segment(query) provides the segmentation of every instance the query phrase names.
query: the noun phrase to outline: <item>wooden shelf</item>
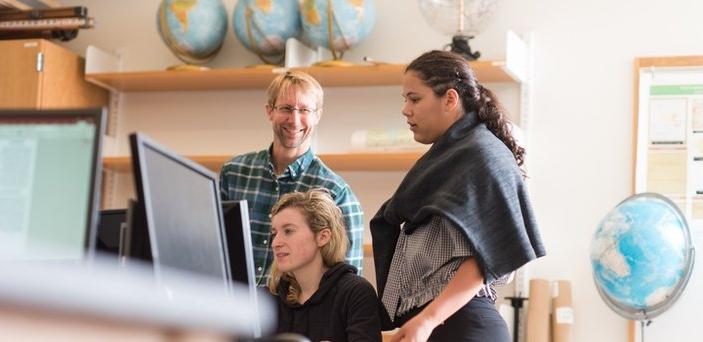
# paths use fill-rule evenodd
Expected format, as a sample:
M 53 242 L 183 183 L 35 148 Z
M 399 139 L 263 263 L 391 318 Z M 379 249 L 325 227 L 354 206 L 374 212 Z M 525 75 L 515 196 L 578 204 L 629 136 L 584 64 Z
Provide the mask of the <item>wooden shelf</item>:
M 416 151 L 414 152 L 370 153 L 322 154 L 318 156 L 333 170 L 344 171 L 408 171 L 425 151 Z
M 264 89 L 277 74 L 286 70 L 282 68 L 274 69 L 250 68 L 234 68 L 230 69 L 215 69 L 203 71 L 156 71 L 134 72 L 100 73 L 87 73 L 85 77 L 88 81 L 110 89 L 127 92 L 170 91 L 249 89 Z M 348 67 L 319 67 L 293 68 L 312 74 L 324 87 L 399 85 L 406 65 L 402 64 L 381 64 L 377 65 L 360 65 Z M 504 62 L 479 61 L 470 63 L 480 82 L 507 82 L 516 83 L 520 82 L 507 71 Z
M 424 152 L 420 151 L 412 152 L 372 153 L 319 154 L 319 156 L 327 166 L 336 171 L 405 171 L 409 169 Z M 186 156 L 190 159 L 202 165 L 215 172 L 219 172 L 222 165 L 233 156 L 214 155 L 212 156 Z M 104 169 L 119 172 L 131 172 L 132 168 L 131 163 L 131 158 L 127 156 L 120 156 L 116 157 L 104 157 L 103 160 Z
M 703 56 L 697 55 L 693 55 L 691 56 L 681 56 L 659 57 L 642 57 L 636 59 L 635 64 L 637 69 L 641 68 L 650 67 L 700 67 L 703 63 Z

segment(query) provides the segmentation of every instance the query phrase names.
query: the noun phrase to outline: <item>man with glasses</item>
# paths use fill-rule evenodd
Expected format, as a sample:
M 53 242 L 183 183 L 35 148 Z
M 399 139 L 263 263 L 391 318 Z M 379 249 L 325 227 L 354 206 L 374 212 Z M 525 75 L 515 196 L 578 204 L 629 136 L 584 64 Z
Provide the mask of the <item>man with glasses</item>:
M 296 191 L 304 192 L 312 188 L 324 188 L 329 190 L 336 203 L 342 211 L 350 243 L 350 248 L 347 254 L 347 262 L 355 266 L 361 274 L 363 255 L 363 215 L 361 207 L 356 197 L 344 180 L 325 165 L 311 150 L 311 138 L 322 114 L 323 90 L 317 81 L 305 72 L 289 71 L 276 77 L 267 89 L 268 101 L 265 108 L 267 116 L 273 127 L 273 142 L 267 149 L 234 157 L 223 166 L 220 175 L 220 187 L 223 200 L 248 200 L 255 264 L 256 281 L 259 286 L 266 286 L 270 265 L 273 259 L 270 235 L 270 210 L 281 195 Z

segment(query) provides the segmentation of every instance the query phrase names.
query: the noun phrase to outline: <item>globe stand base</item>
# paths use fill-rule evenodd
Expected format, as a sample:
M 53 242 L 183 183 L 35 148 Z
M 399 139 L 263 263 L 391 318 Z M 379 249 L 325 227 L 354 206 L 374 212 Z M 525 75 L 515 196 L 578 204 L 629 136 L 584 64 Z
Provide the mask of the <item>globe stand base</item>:
M 166 70 L 171 71 L 206 71 L 211 69 L 208 67 L 196 65 L 188 64 L 180 64 L 178 65 L 168 66 Z
M 328 67 L 347 67 L 354 66 L 357 64 L 341 60 L 328 60 L 326 61 L 320 61 L 313 64 L 313 66 Z
M 475 37 L 471 36 L 467 36 L 457 35 L 452 37 L 452 43 L 447 45 L 447 47 L 450 47 L 450 51 L 456 53 L 460 55 L 469 61 L 474 61 L 478 59 L 482 54 L 478 51 L 472 52 L 469 44 L 469 40 Z

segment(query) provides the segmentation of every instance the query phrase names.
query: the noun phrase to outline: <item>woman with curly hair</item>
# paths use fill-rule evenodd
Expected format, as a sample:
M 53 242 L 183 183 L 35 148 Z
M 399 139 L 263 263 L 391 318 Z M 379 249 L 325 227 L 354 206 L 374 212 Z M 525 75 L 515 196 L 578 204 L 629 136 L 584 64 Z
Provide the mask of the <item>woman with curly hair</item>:
M 391 198 L 385 202 L 371 222 L 378 293 L 382 300 L 382 318 L 384 329 L 400 328 L 394 336 L 394 341 L 511 341 L 506 324 L 494 307 L 496 296 L 494 286 L 502 284 L 519 267 L 545 254 L 524 182 L 523 162 L 525 150 L 517 144 L 510 132 L 510 123 L 502 107 L 492 92 L 478 83 L 473 71 L 462 57 L 447 51 L 431 51 L 420 56 L 407 66 L 403 79 L 403 97 L 405 101 L 402 112 L 417 142 L 433 145 L 409 171 Z

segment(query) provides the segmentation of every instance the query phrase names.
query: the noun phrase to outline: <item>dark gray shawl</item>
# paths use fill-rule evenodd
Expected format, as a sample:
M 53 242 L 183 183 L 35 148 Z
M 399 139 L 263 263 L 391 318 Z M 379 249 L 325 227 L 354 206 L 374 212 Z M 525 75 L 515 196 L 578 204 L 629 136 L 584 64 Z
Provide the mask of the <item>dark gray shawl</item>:
M 526 263 L 545 254 L 522 174 L 510 150 L 481 123 L 477 123 L 476 113 L 468 113 L 450 127 L 416 163 L 407 174 L 393 196 L 385 202 L 370 223 L 379 297 L 382 296 L 401 224 L 405 223 L 404 233 L 408 234 L 435 215 L 440 215 L 448 219 L 465 233 L 475 250 L 485 282 L 489 283 L 503 275 L 510 273 Z

